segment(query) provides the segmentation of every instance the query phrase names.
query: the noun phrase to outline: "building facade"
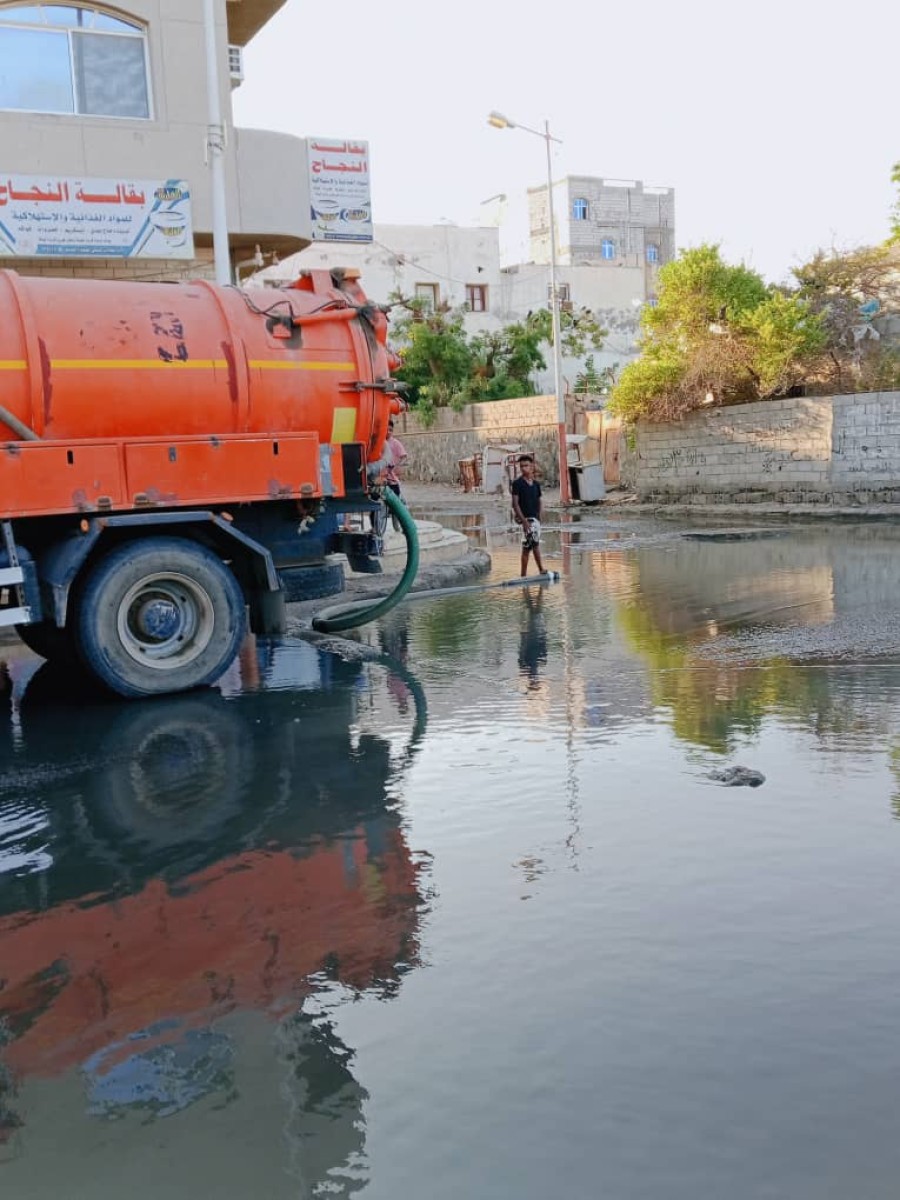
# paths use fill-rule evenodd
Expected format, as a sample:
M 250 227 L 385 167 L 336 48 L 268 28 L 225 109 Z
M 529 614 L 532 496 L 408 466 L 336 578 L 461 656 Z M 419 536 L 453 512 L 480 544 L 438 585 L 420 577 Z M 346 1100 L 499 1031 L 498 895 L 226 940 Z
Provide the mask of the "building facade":
M 467 308 L 466 325 L 472 333 L 496 327 L 504 305 L 497 228 L 461 227 L 446 223 L 431 226 L 375 224 L 373 243 L 316 243 L 256 276 L 256 282 L 270 285 L 295 279 L 304 270 L 346 267 L 360 271 L 365 292 L 375 303 L 386 304 L 394 297 L 423 299 L 430 307 Z
M 91 180 L 115 181 L 104 199 L 143 194 L 133 181 L 182 180 L 189 184 L 194 236 L 194 257 L 137 257 L 55 253 L 11 254 L 8 243 L 0 263 L 27 274 L 154 279 L 174 279 L 212 274 L 212 219 L 207 150 L 208 120 L 203 0 L 123 0 L 116 6 L 97 3 L 5 3 L 0 4 L 0 205 L 16 177 L 42 180 L 33 190 L 39 201 L 80 189 L 87 198 Z M 216 0 L 217 57 L 226 139 L 227 208 L 233 269 L 246 268 L 260 251 L 285 256 L 309 243 L 310 213 L 306 143 L 301 139 L 272 132 L 234 128 L 230 95 L 242 78 L 242 49 L 284 4 L 285 0 Z M 51 208 L 23 205 L 19 216 L 42 218 Z
M 641 181 L 604 179 L 598 176 L 568 176 L 553 185 L 554 216 L 556 223 L 558 261 L 562 265 L 641 269 L 646 276 L 648 296 L 655 293 L 655 280 L 659 267 L 675 256 L 675 212 L 674 189 L 646 186 Z M 528 208 L 531 255 L 535 262 L 546 263 L 550 261 L 550 231 L 548 190 L 545 186 L 529 189 Z
M 501 267 L 500 230 L 495 227 L 464 227 L 445 224 L 430 226 L 376 224 L 372 244 L 314 244 L 254 276 L 249 283 L 267 287 L 291 282 L 304 270 L 344 267 L 359 271 L 364 289 L 373 302 L 386 305 L 397 297 L 418 298 L 434 308 L 466 309 L 464 323 L 469 334 L 497 330 L 551 303 L 550 270 L 548 263 L 531 262 Z M 603 349 L 593 355 L 597 369 L 624 364 L 635 356 L 640 310 L 650 297 L 647 272 L 642 266 L 619 264 L 615 271 L 600 270 L 595 266 L 561 264 L 557 281 L 564 310 L 590 309 L 609 332 Z M 566 381 L 572 386 L 582 365 L 578 360 L 565 358 L 563 364 Z M 538 390 L 551 390 L 554 381 L 549 367 L 534 378 Z

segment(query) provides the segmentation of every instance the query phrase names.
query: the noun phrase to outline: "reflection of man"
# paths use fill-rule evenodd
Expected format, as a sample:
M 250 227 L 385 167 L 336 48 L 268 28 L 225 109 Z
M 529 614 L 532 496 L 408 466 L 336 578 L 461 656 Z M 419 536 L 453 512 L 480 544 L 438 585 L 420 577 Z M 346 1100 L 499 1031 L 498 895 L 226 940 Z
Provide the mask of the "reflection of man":
M 542 609 L 543 599 L 543 591 L 539 588 L 535 591 L 527 587 L 524 592 L 525 610 L 526 614 L 524 626 L 520 634 L 519 663 L 520 672 L 528 677 L 529 688 L 534 688 L 538 685 L 541 665 L 547 663 L 547 641 L 546 628 Z
M 521 576 L 526 577 L 530 553 L 534 555 L 536 565 L 540 573 L 545 573 L 539 547 L 541 532 L 540 524 L 542 517 L 542 493 L 540 485 L 534 477 L 534 461 L 531 455 L 520 455 L 519 460 L 520 476 L 514 480 L 511 486 L 512 502 L 515 519 L 522 529 Z

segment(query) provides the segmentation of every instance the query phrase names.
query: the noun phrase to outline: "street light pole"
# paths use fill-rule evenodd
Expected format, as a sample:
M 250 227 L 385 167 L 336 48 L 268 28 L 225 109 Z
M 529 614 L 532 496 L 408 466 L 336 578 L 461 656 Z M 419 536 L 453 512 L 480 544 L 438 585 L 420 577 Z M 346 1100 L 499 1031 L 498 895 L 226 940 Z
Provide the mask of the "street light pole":
M 560 306 L 557 282 L 557 258 L 555 217 L 554 210 L 550 130 L 549 121 L 545 120 L 545 138 L 548 179 L 548 203 L 550 234 L 550 268 L 554 374 L 554 380 L 557 408 L 558 440 L 558 456 L 560 480 L 560 499 L 562 504 L 569 504 L 571 500 L 569 481 L 566 428 L 567 420 L 561 368 L 561 349 Z
M 518 128 L 541 138 L 545 141 L 547 164 L 548 209 L 550 240 L 550 278 L 554 381 L 557 411 L 558 447 L 558 464 L 560 484 L 560 501 L 567 506 L 571 501 L 568 466 L 565 395 L 563 389 L 559 292 L 557 281 L 557 251 L 552 172 L 551 143 L 561 141 L 551 135 L 549 121 L 545 119 L 543 132 L 515 122 L 498 112 L 490 112 L 487 122 L 495 128 Z
M 207 154 L 210 173 L 213 237 L 216 283 L 226 285 L 231 283 L 231 268 L 227 219 L 225 161 L 226 137 L 222 114 L 218 50 L 215 17 L 215 0 L 204 0 L 203 12 L 206 54 L 208 109 Z

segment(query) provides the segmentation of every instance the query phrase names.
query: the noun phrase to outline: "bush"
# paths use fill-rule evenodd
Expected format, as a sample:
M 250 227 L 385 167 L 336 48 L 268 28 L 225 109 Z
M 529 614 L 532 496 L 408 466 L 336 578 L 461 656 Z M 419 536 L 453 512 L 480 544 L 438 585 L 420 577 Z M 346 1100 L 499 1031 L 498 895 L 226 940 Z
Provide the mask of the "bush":
M 785 394 L 800 385 L 822 355 L 825 342 L 821 318 L 802 296 L 769 288 L 755 271 L 724 263 L 717 246 L 704 245 L 685 252 L 661 269 L 659 303 L 642 314 L 641 358 L 624 369 L 611 396 L 610 410 L 626 419 L 674 420 L 707 403 L 741 403 Z

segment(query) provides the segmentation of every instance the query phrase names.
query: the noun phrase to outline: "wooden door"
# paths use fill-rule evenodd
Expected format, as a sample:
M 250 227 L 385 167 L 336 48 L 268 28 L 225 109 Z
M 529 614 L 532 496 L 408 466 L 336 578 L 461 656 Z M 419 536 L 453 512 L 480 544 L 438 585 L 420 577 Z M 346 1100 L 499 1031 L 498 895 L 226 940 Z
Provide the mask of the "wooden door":
M 601 460 L 603 464 L 604 478 L 607 485 L 612 486 L 619 485 L 621 480 L 620 469 L 620 457 L 622 437 L 622 423 L 620 418 L 612 417 L 604 413 L 602 422 L 601 445 Z

